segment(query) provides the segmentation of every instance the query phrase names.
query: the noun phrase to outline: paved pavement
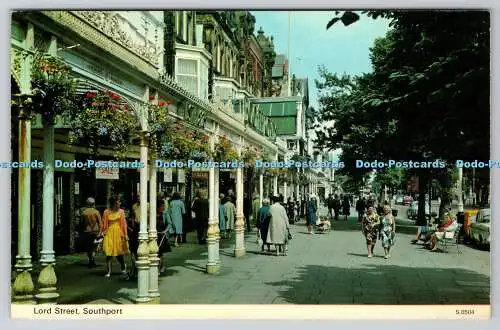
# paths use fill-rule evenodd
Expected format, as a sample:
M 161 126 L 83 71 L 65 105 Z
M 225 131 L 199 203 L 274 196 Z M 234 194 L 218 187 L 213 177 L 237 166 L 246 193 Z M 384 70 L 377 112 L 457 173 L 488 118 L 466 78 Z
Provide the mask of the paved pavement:
M 410 244 L 413 235 L 398 233 L 396 245 L 391 259 L 384 260 L 382 246 L 377 245 L 374 258 L 368 259 L 363 238 L 355 218 L 351 217 L 347 222 L 341 221 L 333 223 L 334 230 L 326 234 L 307 235 L 304 221 L 292 227 L 293 239 L 289 247 L 288 256 L 260 255 L 255 234 L 246 235 L 247 255 L 237 259 L 232 256 L 232 244 L 224 242 L 221 249 L 221 272 L 217 275 L 208 275 L 204 273 L 207 256 L 206 247 L 190 243 L 175 249 L 167 255 L 167 272 L 160 280 L 161 304 L 488 304 L 490 300 L 490 254 L 461 244 L 459 255 L 455 247 L 450 248 L 448 253 L 431 253 L 420 246 Z M 81 266 L 84 256 L 73 256 L 78 262 L 59 263 L 58 269 L 61 295 L 60 303 L 131 303 L 135 293 L 136 282 L 126 281 L 118 275 L 105 280 L 103 269 L 88 269 Z

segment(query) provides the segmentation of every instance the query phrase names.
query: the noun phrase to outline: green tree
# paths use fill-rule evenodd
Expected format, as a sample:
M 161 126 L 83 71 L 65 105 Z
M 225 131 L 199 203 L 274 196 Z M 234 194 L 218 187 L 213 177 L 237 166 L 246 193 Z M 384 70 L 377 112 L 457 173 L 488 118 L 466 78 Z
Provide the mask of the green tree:
M 488 11 L 371 11 L 363 13 L 372 18 L 382 17 L 391 21 L 392 30 L 383 38 L 377 40 L 371 51 L 372 73 L 356 77 L 333 75 L 320 68 L 321 81 L 317 83 L 320 94 L 321 113 L 324 120 L 335 119 L 335 127 L 318 135 L 318 143 L 342 148 L 344 161 L 358 158 L 395 158 L 421 160 L 445 159 L 452 165 L 456 159 L 489 159 L 489 113 L 490 109 L 489 36 L 490 17 Z M 441 176 L 442 209 L 446 208 L 453 184 L 449 174 L 450 168 L 435 171 L 419 170 L 421 199 L 419 206 L 423 213 L 426 186 L 432 175 Z M 340 21 L 347 25 L 359 20 L 359 13 L 345 12 L 328 23 L 327 28 Z

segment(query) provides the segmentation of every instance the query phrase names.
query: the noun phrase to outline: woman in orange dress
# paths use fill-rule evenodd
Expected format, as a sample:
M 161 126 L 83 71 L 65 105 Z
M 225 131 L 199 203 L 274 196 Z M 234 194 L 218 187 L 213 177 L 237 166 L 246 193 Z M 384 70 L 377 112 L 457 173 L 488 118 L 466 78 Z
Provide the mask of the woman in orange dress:
M 116 257 L 121 267 L 122 274 L 126 274 L 126 268 L 123 256 L 129 252 L 128 245 L 127 227 L 124 210 L 120 208 L 121 202 L 118 197 L 110 197 L 109 202 L 110 208 L 106 209 L 103 214 L 103 231 L 104 235 L 103 244 L 103 249 L 106 256 L 107 273 L 104 277 L 110 277 L 112 268 L 111 262 L 113 257 Z

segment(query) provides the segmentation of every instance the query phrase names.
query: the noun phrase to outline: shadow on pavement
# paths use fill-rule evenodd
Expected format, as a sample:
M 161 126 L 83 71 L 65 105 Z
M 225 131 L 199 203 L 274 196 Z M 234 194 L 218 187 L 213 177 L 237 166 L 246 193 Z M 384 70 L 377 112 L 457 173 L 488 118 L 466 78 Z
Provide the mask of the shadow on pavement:
M 415 305 L 428 304 L 434 305 L 445 304 L 490 304 L 490 277 L 466 269 L 456 268 L 443 269 L 439 268 L 417 268 L 392 265 L 366 265 L 359 268 L 348 268 L 313 265 L 298 267 L 296 279 L 266 283 L 267 285 L 285 287 L 285 289 L 279 292 L 281 298 L 288 303 L 297 304 L 405 304 Z
M 368 258 L 367 255 L 368 254 L 363 254 L 351 253 L 347 253 L 347 255 L 353 256 L 357 257 Z M 376 258 L 385 258 L 383 257 L 385 256 L 381 255 L 374 254 L 373 257 Z
M 102 303 L 106 301 L 113 303 L 127 304 L 134 303 L 135 297 L 137 290 L 137 279 L 128 279 L 120 273 L 118 262 L 114 259 L 112 267 L 114 269 L 110 278 L 105 278 L 105 256 L 99 255 L 95 258 L 98 266 L 94 268 L 88 268 L 85 254 L 75 254 L 59 257 L 57 257 L 56 268 L 56 273 L 58 282 L 57 286 L 59 295 L 58 304 L 84 304 L 99 301 Z M 164 258 L 166 269 L 165 273 L 159 275 L 160 281 L 164 280 L 181 272 L 175 267 L 181 267 L 200 272 L 204 272 L 205 268 L 195 264 L 196 260 L 202 260 L 207 258 L 206 255 L 207 247 L 193 243 L 186 243 L 176 247 L 172 247 L 172 252 L 165 253 Z M 36 283 L 40 269 L 36 265 L 32 274 L 33 281 Z M 130 256 L 125 256 L 125 260 L 128 269 L 131 265 L 131 260 Z M 196 241 L 188 236 L 190 242 Z

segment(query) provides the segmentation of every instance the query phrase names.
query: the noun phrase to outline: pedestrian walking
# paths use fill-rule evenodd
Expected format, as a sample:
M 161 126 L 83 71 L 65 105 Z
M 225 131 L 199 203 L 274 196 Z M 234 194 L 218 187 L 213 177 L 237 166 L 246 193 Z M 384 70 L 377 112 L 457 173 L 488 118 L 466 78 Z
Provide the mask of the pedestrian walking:
M 172 222 L 175 237 L 174 246 L 178 246 L 182 239 L 183 231 L 183 218 L 186 213 L 186 209 L 184 203 L 181 198 L 181 195 L 176 191 L 172 196 L 169 206 L 168 211 L 169 216 Z
M 97 266 L 95 262 L 95 256 L 97 247 L 96 243 L 101 233 L 103 226 L 101 216 L 99 212 L 95 207 L 95 202 L 94 198 L 90 197 L 86 199 L 86 207 L 81 214 L 81 221 L 83 228 L 83 237 L 86 250 L 88 258 L 88 266 L 93 267 Z
M 365 214 L 366 204 L 364 197 L 360 197 L 356 202 L 356 207 L 355 205 L 356 210 L 358 213 L 358 222 L 362 222 L 363 216 Z
M 236 208 L 234 203 L 233 202 L 233 198 L 229 195 L 225 200 L 224 207 L 224 211 L 226 230 L 226 238 L 231 239 L 232 231 L 234 231 L 235 227 L 235 220 Z
M 372 257 L 379 233 L 380 227 L 380 221 L 379 217 L 376 213 L 373 206 L 370 206 L 367 210 L 366 214 L 362 215 L 362 231 L 364 236 L 365 236 L 368 254 L 368 258 Z
M 169 238 L 169 223 L 167 219 L 165 207 L 165 202 L 162 198 L 157 201 L 157 220 L 156 224 L 157 236 L 158 251 L 159 265 L 158 264 L 160 274 L 165 272 L 163 257 L 164 253 L 171 252 L 171 248 Z
M 252 208 L 252 202 L 250 198 L 247 193 L 244 193 L 243 204 L 243 211 L 246 225 L 247 229 L 247 233 L 251 231 L 250 217 Z
M 300 211 L 301 217 L 306 217 L 307 215 L 307 201 L 305 197 L 303 197 L 300 204 Z
M 326 202 L 328 209 L 328 213 L 331 218 L 335 217 L 334 216 L 334 210 L 333 212 L 334 206 L 334 199 L 332 195 L 333 194 L 329 194 L 329 195 Z
M 263 254 L 264 250 L 264 246 L 267 246 L 267 251 L 270 252 L 270 245 L 267 241 L 268 232 L 269 228 L 270 216 L 269 212 L 270 206 L 270 202 L 267 198 L 263 200 L 263 204 L 261 208 L 259 209 L 257 218 L 258 220 L 258 225 L 259 235 L 262 241 L 261 251 Z
M 338 222 L 341 209 L 341 203 L 340 199 L 338 195 L 335 195 L 335 197 L 333 203 L 333 208 L 336 222 L 337 220 Z
M 343 199 L 342 206 L 342 212 L 344 216 L 344 221 L 347 221 L 348 217 L 349 215 L 350 217 L 350 205 L 349 198 L 346 194 Z
M 383 212 L 384 214 L 381 221 L 381 225 L 380 236 L 384 250 L 385 254 L 384 258 L 387 259 L 391 257 L 391 250 L 394 245 L 396 227 L 394 218 L 391 213 L 391 208 L 388 206 L 383 206 Z
M 268 244 L 274 244 L 276 247 L 276 256 L 281 254 L 286 255 L 286 245 L 289 239 L 289 229 L 290 227 L 287 215 L 286 210 L 280 202 L 280 197 L 273 196 L 273 203 L 269 209 L 270 220 L 269 221 L 269 227 L 266 242 Z
M 194 201 L 192 206 L 192 210 L 195 214 L 195 220 L 197 229 L 197 233 L 198 243 L 201 245 L 206 244 L 206 239 L 208 227 L 209 207 L 209 203 L 201 191 L 197 191 L 196 198 Z
M 307 211 L 306 216 L 308 232 L 310 234 L 314 234 L 313 230 L 313 226 L 316 224 L 317 216 L 317 209 L 316 198 L 314 195 L 310 195 L 309 201 L 307 204 Z
M 252 225 L 255 227 L 253 228 L 258 227 L 258 220 L 259 222 L 258 216 L 261 205 L 260 204 L 260 197 L 257 193 L 257 195 L 255 195 L 252 203 L 252 221 L 251 225 Z
M 295 205 L 294 200 L 293 202 L 292 197 L 289 197 L 286 205 L 287 205 L 286 211 L 287 209 L 287 214 L 289 221 L 291 224 L 295 223 L 294 211 Z
M 124 260 L 124 255 L 129 253 L 127 227 L 124 210 L 120 208 L 121 204 L 119 197 L 114 196 L 109 199 L 110 207 L 103 212 L 103 231 L 104 235 L 103 244 L 103 249 L 106 256 L 107 273 L 106 273 L 105 277 L 111 277 L 112 266 L 111 262 L 113 257 L 116 257 L 121 267 L 122 274 L 126 274 L 126 268 Z
M 226 238 L 226 223 L 224 210 L 225 210 L 224 204 L 225 200 L 225 198 L 224 194 L 220 194 L 219 197 L 219 229 L 220 237 L 222 238 Z

